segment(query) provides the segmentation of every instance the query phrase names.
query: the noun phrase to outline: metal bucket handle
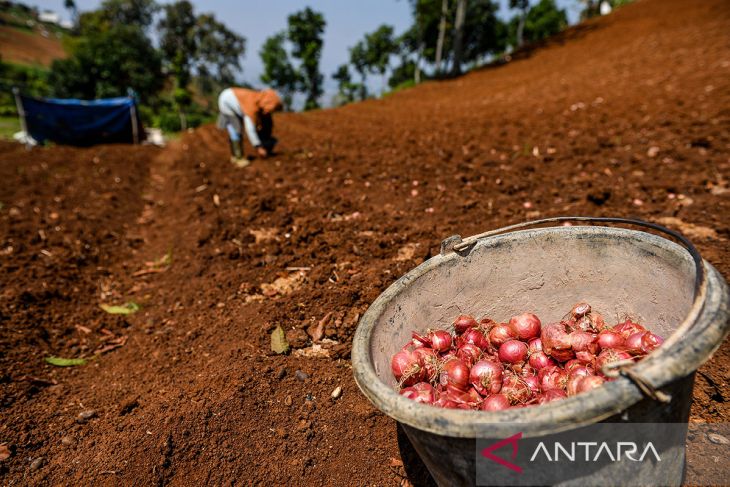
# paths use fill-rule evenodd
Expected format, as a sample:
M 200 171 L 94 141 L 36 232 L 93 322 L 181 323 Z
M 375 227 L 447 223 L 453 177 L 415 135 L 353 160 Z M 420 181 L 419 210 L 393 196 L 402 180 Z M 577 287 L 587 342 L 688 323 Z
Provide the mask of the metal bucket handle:
M 604 223 L 613 223 L 646 227 L 673 237 L 677 241 L 688 251 L 695 265 L 694 301 L 689 312 L 683 321 L 664 343 L 663 347 L 670 347 L 680 340 L 682 336 L 695 322 L 703 308 L 707 289 L 707 278 L 702 258 L 695 246 L 685 237 L 680 233 L 657 224 L 641 220 L 611 217 L 583 217 L 579 216 L 569 217 L 554 217 L 519 223 L 475 235 L 462 239 L 458 234 L 444 240 L 441 245 L 441 255 L 452 251 L 458 254 L 466 250 L 482 239 L 496 235 L 548 223 L 575 222 Z M 629 360 L 614 362 L 604 367 L 604 373 L 609 376 L 623 375 L 632 380 L 646 395 L 663 402 L 669 402 L 672 397 L 653 387 L 650 382 L 634 372 L 630 370 L 634 362 Z

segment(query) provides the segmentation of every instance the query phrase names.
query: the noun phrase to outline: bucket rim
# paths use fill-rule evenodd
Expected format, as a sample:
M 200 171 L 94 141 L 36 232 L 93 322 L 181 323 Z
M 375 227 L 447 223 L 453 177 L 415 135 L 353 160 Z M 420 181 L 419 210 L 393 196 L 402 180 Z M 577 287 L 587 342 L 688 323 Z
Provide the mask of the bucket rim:
M 377 376 L 370 354 L 370 339 L 378 318 L 394 298 L 413 281 L 450 260 L 462 258 L 464 254 L 449 253 L 434 256 L 402 276 L 378 296 L 360 320 L 352 343 L 352 364 L 355 381 L 362 392 L 377 408 L 398 421 L 420 430 L 451 437 L 473 438 L 487 427 L 495 434 L 508 434 L 516 423 L 524 424 L 523 436 L 528 437 L 554 433 L 601 421 L 629 408 L 646 397 L 633 381 L 624 376 L 586 393 L 542 405 L 538 408 L 523 408 L 492 412 L 438 408 L 418 403 L 400 395 Z M 730 330 L 728 318 L 728 290 L 723 278 L 710 264 L 702 260 L 708 280 L 702 309 L 684 339 L 667 347 L 661 347 L 631 368 L 658 388 L 693 373 L 720 345 Z M 574 226 L 557 226 L 526 230 L 519 230 L 479 239 L 466 253 L 482 247 L 493 247 L 509 240 L 518 241 L 549 234 L 565 237 L 618 237 L 649 243 L 689 261 L 691 257 L 685 248 L 665 238 L 643 231 L 615 227 L 578 225 Z

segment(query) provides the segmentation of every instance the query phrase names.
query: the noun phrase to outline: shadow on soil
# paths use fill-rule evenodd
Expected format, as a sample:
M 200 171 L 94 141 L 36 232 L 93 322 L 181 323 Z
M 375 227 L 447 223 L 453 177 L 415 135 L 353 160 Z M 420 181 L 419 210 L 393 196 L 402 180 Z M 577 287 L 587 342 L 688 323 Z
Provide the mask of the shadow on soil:
M 407 478 L 414 487 L 436 487 L 436 484 L 430 475 L 427 468 L 416 452 L 401 425 L 397 423 L 397 436 L 399 449 L 404 466 Z

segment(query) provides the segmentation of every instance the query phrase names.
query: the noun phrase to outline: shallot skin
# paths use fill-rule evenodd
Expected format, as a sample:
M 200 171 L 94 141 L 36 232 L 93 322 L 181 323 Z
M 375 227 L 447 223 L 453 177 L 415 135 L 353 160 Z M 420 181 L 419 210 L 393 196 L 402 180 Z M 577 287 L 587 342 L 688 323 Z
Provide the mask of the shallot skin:
M 573 306 L 570 313 L 573 318 L 576 319 L 580 318 L 590 313 L 591 313 L 592 309 L 590 305 L 586 302 L 579 302 Z
M 630 319 L 625 320 L 625 321 L 614 326 L 611 330 L 616 332 L 622 335 L 625 340 L 631 335 L 638 332 L 644 332 L 647 330 L 645 328 L 637 323 L 634 322 Z
M 456 333 L 461 334 L 470 328 L 476 328 L 478 325 L 477 321 L 470 315 L 461 315 L 456 318 L 453 324 Z
M 561 322 L 546 325 L 542 327 L 541 339 L 543 350 L 546 354 L 552 357 L 559 362 L 564 362 L 574 357 L 570 335 L 567 331 L 566 323 Z
M 463 361 L 467 366 L 472 367 L 478 361 L 479 361 L 483 354 L 483 352 L 480 348 L 475 345 L 471 343 L 465 343 L 457 349 L 456 353 L 456 357 Z
M 471 343 L 477 346 L 482 350 L 486 350 L 490 347 L 490 343 L 488 338 L 479 330 L 475 328 L 470 328 L 461 335 L 457 341 L 457 347 L 462 344 Z
M 644 353 L 649 353 L 663 344 L 664 340 L 663 338 L 648 331 L 644 333 L 642 338 L 642 342 L 641 346 Z
M 514 374 L 511 374 L 506 376 L 503 380 L 502 390 L 500 392 L 506 396 L 512 405 L 519 404 L 523 404 L 529 401 L 534 394 L 532 390 L 524 379 Z
M 421 347 L 414 349 L 413 353 L 419 357 L 424 369 L 425 379 L 430 381 L 434 379 L 438 373 L 439 363 L 439 358 L 437 353 L 433 349 L 426 347 Z
M 433 404 L 436 399 L 436 391 L 429 383 L 420 382 L 405 388 L 400 391 L 400 394 L 405 396 L 417 402 L 427 404 Z

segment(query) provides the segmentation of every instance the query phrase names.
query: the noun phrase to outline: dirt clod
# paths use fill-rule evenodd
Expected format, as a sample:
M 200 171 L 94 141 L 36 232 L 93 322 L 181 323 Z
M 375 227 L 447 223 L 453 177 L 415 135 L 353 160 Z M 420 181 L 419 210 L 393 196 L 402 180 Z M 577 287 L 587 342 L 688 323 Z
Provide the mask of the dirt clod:
M 283 366 L 279 368 L 276 374 L 276 378 L 279 380 L 282 380 L 287 374 L 287 369 Z
M 87 422 L 91 419 L 97 416 L 97 412 L 94 410 L 87 410 L 78 414 L 77 419 L 76 421 L 80 424 L 83 424 Z
M 29 467 L 30 472 L 34 472 L 38 470 L 46 464 L 45 459 L 42 457 L 38 457 L 32 461 Z
M 129 414 L 135 410 L 139 405 L 138 399 L 134 398 L 136 399 L 131 399 L 126 401 L 120 406 L 119 411 L 119 415 L 122 416 Z
M 337 400 L 342 394 L 342 388 L 343 387 L 339 386 L 332 391 L 331 396 L 332 399 Z
M 730 439 L 722 435 L 715 433 L 708 433 L 707 436 L 708 440 L 713 443 L 718 444 L 726 445 L 730 444 Z
M 309 337 L 305 331 L 301 329 L 291 329 L 286 332 L 286 339 L 289 343 L 291 347 L 296 348 L 300 348 L 305 347 L 309 340 Z

